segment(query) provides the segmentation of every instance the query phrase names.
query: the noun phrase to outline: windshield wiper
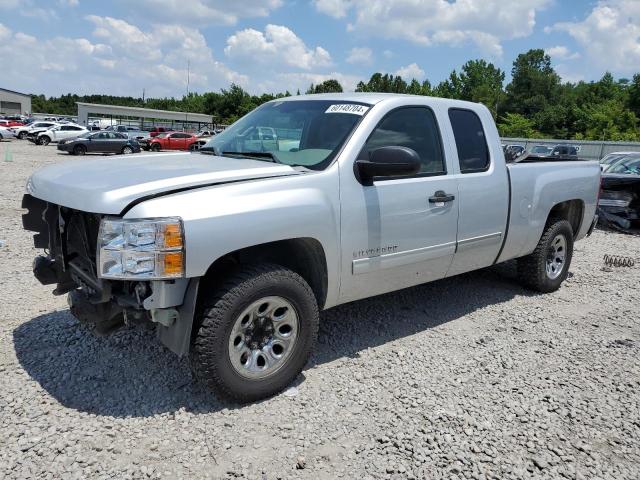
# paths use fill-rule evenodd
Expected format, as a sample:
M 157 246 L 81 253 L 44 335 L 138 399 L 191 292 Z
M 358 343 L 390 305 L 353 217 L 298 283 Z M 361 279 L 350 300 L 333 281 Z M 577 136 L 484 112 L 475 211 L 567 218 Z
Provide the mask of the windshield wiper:
M 268 160 L 274 163 L 280 163 L 274 155 L 270 152 L 246 152 L 228 151 L 224 151 L 221 155 L 245 157 L 247 158 L 261 160 Z

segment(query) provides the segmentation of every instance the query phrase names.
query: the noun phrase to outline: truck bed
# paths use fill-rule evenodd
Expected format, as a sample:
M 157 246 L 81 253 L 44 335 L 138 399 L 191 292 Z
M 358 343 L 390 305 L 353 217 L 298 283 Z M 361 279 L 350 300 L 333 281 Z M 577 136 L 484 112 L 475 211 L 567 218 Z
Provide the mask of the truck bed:
M 593 219 L 597 205 L 597 193 L 599 189 L 600 169 L 599 163 L 595 161 L 576 161 L 575 156 L 570 160 L 530 156 L 530 161 L 506 164 L 510 182 L 510 202 L 506 241 L 498 260 L 500 262 L 526 255 L 534 250 L 546 223 L 549 210 L 559 203 L 574 200 L 580 201 L 583 219 Z M 588 233 L 590 222 L 582 220 L 575 234 L 576 241 L 582 238 Z

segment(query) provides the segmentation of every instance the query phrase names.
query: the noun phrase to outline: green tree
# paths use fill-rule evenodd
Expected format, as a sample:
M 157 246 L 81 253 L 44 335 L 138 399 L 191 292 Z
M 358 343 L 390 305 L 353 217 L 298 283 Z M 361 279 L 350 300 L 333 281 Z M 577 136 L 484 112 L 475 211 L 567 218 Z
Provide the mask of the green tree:
M 507 87 L 507 111 L 521 114 L 528 117 L 532 116 L 558 101 L 561 83 L 560 78 L 551 66 L 551 58 L 541 49 L 534 49 L 519 55 L 513 63 L 511 83 Z
M 640 117 L 640 73 L 634 75 L 631 83 L 628 90 L 628 106 L 630 110 L 634 112 L 637 117 Z
M 333 79 L 328 79 L 321 83 L 316 85 L 312 84 L 306 93 L 308 94 L 329 93 L 339 93 L 343 92 L 343 88 L 337 80 Z
M 459 86 L 461 99 L 481 103 L 488 107 L 496 119 L 498 112 L 499 104 L 503 102 L 505 96 L 503 84 L 505 77 L 505 73 L 500 69 L 495 67 L 492 63 L 487 63 L 484 59 L 467 61 L 463 66 L 459 78 Z
M 407 82 L 403 80 L 401 76 L 395 76 L 391 74 L 382 74 L 377 72 L 372 75 L 367 83 L 359 82 L 356 88 L 356 92 L 371 92 L 394 93 L 408 93 L 408 86 Z
M 500 121 L 498 124 L 498 128 L 501 136 L 515 138 L 530 138 L 539 136 L 539 132 L 535 130 L 533 121 L 520 114 L 514 113 L 507 113 Z

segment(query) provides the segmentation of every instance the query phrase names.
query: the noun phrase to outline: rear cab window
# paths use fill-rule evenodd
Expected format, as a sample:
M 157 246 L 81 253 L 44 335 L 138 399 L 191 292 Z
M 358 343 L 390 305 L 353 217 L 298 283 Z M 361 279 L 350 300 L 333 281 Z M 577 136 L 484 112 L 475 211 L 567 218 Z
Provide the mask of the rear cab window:
M 490 165 L 490 156 L 485 134 L 481 121 L 477 114 L 471 110 L 459 108 L 451 108 L 449 111 L 449 117 L 453 131 L 456 145 L 461 173 L 465 174 L 472 173 L 484 172 L 488 170 Z

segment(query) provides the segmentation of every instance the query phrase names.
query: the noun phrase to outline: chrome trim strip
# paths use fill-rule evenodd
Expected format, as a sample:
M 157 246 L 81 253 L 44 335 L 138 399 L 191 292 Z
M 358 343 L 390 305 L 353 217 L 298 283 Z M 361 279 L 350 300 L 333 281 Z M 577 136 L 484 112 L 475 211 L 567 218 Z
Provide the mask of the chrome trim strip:
M 502 232 L 496 232 L 490 234 L 474 237 L 458 241 L 457 248 L 457 252 L 465 251 L 466 250 L 477 247 L 490 245 L 494 243 L 498 243 L 502 238 Z
M 454 241 L 448 243 L 410 250 L 398 252 L 372 257 L 363 258 L 352 261 L 352 273 L 355 275 L 363 274 L 378 270 L 392 268 L 406 265 L 414 263 L 418 263 L 454 254 L 456 245 Z

